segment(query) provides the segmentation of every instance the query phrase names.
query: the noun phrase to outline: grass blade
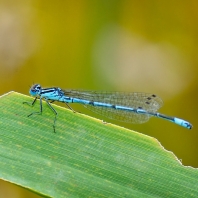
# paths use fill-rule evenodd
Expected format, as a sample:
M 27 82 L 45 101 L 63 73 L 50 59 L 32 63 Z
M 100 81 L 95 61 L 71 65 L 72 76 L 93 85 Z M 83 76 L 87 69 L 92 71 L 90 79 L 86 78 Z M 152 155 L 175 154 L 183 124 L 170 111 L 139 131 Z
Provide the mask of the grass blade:
M 44 196 L 53 197 L 114 197 L 176 197 L 181 198 L 198 197 L 198 170 L 191 167 L 184 167 L 171 152 L 164 150 L 157 140 L 151 137 L 110 124 L 104 124 L 99 120 L 78 113 L 74 113 L 64 108 L 54 105 L 53 106 L 58 113 L 56 128 L 56 133 L 54 133 L 52 128 L 54 115 L 45 102 L 43 104 L 44 111 L 42 115 L 34 115 L 28 118 L 27 115 L 34 111 L 39 111 L 39 101 L 32 107 L 21 103 L 27 101 L 31 102 L 32 98 L 20 94 L 15 92 L 11 92 L 0 98 L 0 178 L 28 189 Z

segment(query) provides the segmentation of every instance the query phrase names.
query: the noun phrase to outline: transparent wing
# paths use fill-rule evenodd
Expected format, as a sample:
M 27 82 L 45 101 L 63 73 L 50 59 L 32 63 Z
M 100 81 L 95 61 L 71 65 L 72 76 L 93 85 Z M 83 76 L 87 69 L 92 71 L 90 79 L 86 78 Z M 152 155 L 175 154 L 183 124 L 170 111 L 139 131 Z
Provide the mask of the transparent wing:
M 68 90 L 64 90 L 65 95 L 70 97 L 75 98 L 86 100 L 94 102 L 100 102 L 115 105 L 134 108 L 141 108 L 149 112 L 156 112 L 163 104 L 163 102 L 161 98 L 153 94 L 143 93 L 133 92 L 135 93 L 114 92 L 96 91 Z M 124 122 L 137 123 L 143 123 L 147 121 L 151 116 L 152 115 L 144 114 L 136 114 L 138 113 L 123 110 L 98 106 L 94 106 L 85 104 L 84 106 L 90 110 L 94 112 L 109 118 L 117 120 Z

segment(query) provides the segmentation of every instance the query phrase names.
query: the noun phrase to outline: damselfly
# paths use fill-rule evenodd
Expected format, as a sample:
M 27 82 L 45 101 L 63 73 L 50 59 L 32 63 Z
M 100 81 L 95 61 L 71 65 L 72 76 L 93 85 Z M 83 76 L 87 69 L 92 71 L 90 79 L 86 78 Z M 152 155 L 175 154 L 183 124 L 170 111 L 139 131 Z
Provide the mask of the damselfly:
M 154 94 L 140 93 L 136 92 L 132 93 L 112 92 L 93 91 L 71 90 L 64 90 L 60 88 L 56 87 L 48 88 L 43 88 L 38 84 L 34 84 L 30 89 L 29 93 L 36 98 L 34 100 L 32 103 L 24 102 L 33 106 L 38 98 L 40 99 L 40 111 L 29 114 L 28 117 L 34 114 L 42 114 L 42 99 L 44 99 L 47 103 L 55 115 L 53 126 L 55 133 L 55 126 L 58 113 L 57 114 L 56 110 L 49 104 L 55 101 L 63 102 L 72 110 L 68 103 L 79 103 L 84 105 L 84 106 L 92 111 L 105 116 L 109 118 L 114 119 L 120 121 L 132 123 L 143 123 L 148 121 L 150 117 L 154 116 L 160 118 L 167 120 L 184 127 L 190 129 L 192 128 L 192 125 L 188 122 L 182 119 L 174 117 L 168 116 L 161 114 L 156 111 L 161 107 L 163 103 L 162 99 Z

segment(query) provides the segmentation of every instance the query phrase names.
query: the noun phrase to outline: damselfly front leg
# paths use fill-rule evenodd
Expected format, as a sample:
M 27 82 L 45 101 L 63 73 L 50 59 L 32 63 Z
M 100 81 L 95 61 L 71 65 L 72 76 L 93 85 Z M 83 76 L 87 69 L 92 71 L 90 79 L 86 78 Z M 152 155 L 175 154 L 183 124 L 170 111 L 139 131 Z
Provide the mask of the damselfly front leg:
M 42 114 L 42 98 L 40 98 L 40 112 L 33 112 L 26 117 L 29 117 L 34 114 Z M 34 105 L 37 99 L 37 96 L 32 103 L 27 102 L 23 102 L 23 104 L 27 104 L 31 106 L 35 106 Z
M 33 106 L 35 103 L 37 99 L 37 98 L 36 96 L 32 103 L 28 102 L 23 102 L 23 104 L 28 104 L 29 106 Z

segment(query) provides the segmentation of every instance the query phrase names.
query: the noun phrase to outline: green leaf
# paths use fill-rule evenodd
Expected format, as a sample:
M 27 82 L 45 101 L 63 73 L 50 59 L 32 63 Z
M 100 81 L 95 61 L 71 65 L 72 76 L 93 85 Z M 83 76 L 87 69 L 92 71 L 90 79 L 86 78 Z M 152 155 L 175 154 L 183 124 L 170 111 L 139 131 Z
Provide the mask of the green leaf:
M 44 196 L 55 197 L 61 198 L 62 197 L 109 197 L 177 197 L 181 198 L 198 197 L 198 170 L 191 167 L 184 167 L 171 152 L 166 151 L 157 140 L 151 137 L 110 124 L 105 124 L 101 121 L 84 115 L 79 113 L 74 113 L 64 108 L 54 105 L 53 106 L 58 113 L 56 125 L 56 133 L 53 132 L 53 126 L 54 114 L 44 101 L 42 115 L 34 115 L 27 117 L 30 113 L 40 110 L 38 101 L 33 108 L 23 103 L 25 101 L 30 102 L 34 99 L 14 92 L 10 92 L 0 98 L 0 178 L 28 189 Z

